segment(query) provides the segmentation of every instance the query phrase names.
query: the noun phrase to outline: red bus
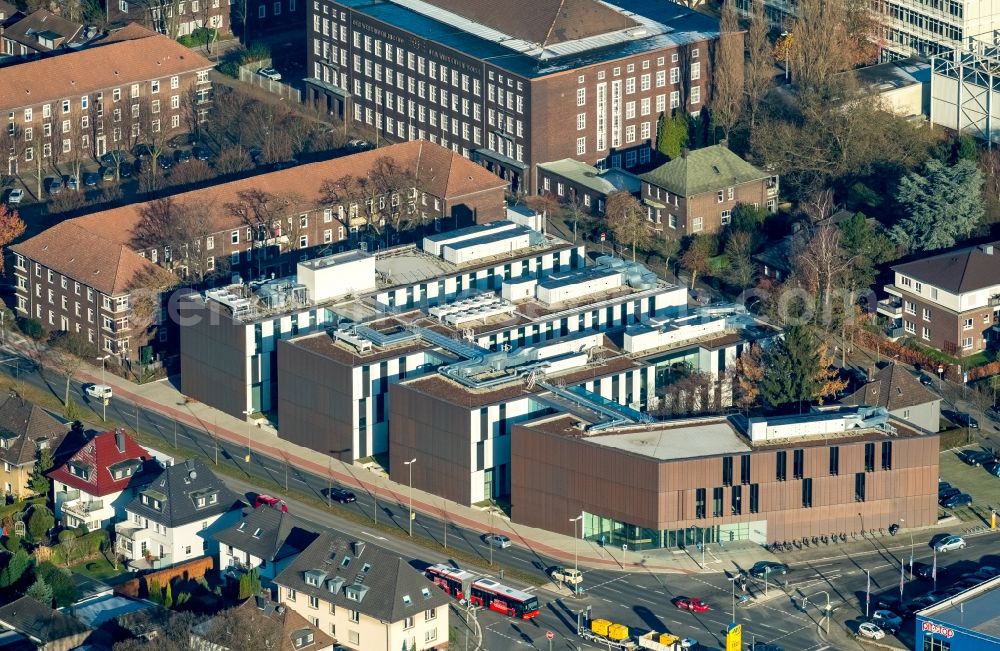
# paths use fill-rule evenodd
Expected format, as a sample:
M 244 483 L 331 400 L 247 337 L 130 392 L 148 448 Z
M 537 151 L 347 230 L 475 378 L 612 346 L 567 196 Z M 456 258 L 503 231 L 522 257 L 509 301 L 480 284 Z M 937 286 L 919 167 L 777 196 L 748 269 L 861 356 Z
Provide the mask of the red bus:
M 486 577 L 481 577 L 473 573 L 443 564 L 427 567 L 425 571 L 426 576 L 456 599 L 467 599 L 474 605 L 490 609 L 511 616 L 527 620 L 538 616 L 539 610 L 537 597 L 529 593 L 506 586 Z

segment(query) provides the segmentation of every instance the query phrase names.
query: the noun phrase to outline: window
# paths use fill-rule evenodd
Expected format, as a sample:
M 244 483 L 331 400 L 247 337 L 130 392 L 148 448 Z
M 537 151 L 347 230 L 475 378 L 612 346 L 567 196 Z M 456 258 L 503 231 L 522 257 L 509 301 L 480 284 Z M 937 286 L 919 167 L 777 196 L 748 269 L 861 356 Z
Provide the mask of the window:
M 239 242 L 239 230 L 235 230 L 231 232 L 231 243 L 234 244 L 238 244 Z
M 858 502 L 864 502 L 866 497 L 865 493 L 866 483 L 866 477 L 865 473 L 855 473 L 855 500 Z
M 929 309 L 927 308 L 923 308 L 922 311 L 922 316 L 923 320 L 928 321 L 932 320 L 931 319 L 931 313 Z
M 700 103 L 700 86 L 694 86 L 691 90 L 691 98 L 690 100 L 692 104 L 696 104 Z
M 586 101 L 586 88 L 578 88 L 577 91 L 577 106 L 584 106 Z
M 740 515 L 742 512 L 742 486 L 733 486 L 731 490 L 731 511 L 732 515 Z
M 925 340 L 930 340 L 931 336 L 931 332 L 929 328 L 925 326 L 923 327 L 922 328 L 922 338 Z
M 287 591 L 287 599 L 290 601 L 294 602 L 296 599 L 297 593 L 295 589 L 289 588 Z
M 356 610 L 349 610 L 349 620 L 353 623 L 358 623 L 360 620 L 360 612 Z
M 258 7 L 258 18 L 262 19 L 267 17 L 266 16 L 266 5 L 262 4 Z
M 751 484 L 749 489 L 750 499 L 750 503 L 749 507 L 750 513 L 758 513 L 759 509 L 759 484 Z
M 318 597 L 314 596 L 309 596 L 309 607 L 314 609 L 318 609 L 319 605 L 319 601 Z
M 751 458 L 749 454 L 741 455 L 741 484 L 750 484 L 751 478 Z
M 971 349 L 973 346 L 973 338 L 971 337 L 967 337 L 963 339 L 963 349 Z
M 725 486 L 730 486 L 733 482 L 733 456 L 724 456 L 722 459 L 722 484 Z
M 864 466 L 865 472 L 873 472 L 875 465 L 875 443 L 866 443 L 864 447 Z
M 970 318 L 969 319 L 965 319 L 963 325 L 963 330 L 969 330 L 973 328 L 973 320 L 974 319 Z
M 802 508 L 808 508 L 812 507 L 812 478 L 804 478 L 802 484 Z
M 804 450 L 800 449 L 795 449 L 793 452 L 793 479 L 801 479 L 804 474 Z
M 787 451 L 781 450 L 776 452 L 776 470 L 775 477 L 777 481 L 786 481 L 787 477 Z
M 720 221 L 723 226 L 730 224 L 731 220 L 731 210 L 726 209 L 722 211 L 720 215 Z
M 696 488 L 695 503 L 695 517 L 698 519 L 702 519 L 706 517 L 706 488 Z
M 670 71 L 670 83 L 675 84 L 679 82 L 679 67 L 673 67 Z
M 713 489 L 713 517 L 722 517 L 723 513 L 723 488 L 717 487 Z
M 586 128 L 586 113 L 579 113 L 577 116 L 577 130 L 582 130 Z
M 835 476 L 839 474 L 839 446 L 832 446 L 829 450 L 829 474 Z
M 882 450 L 881 466 L 883 470 L 892 470 L 892 441 L 883 441 L 881 446 Z
M 403 627 L 404 630 L 410 629 L 414 627 L 414 618 L 411 616 L 407 616 L 404 618 Z
M 582 155 L 586 153 L 586 137 L 577 138 L 577 154 Z
M 71 108 L 71 104 L 70 100 L 63 100 L 62 103 L 62 112 L 63 114 L 67 114 L 70 112 Z

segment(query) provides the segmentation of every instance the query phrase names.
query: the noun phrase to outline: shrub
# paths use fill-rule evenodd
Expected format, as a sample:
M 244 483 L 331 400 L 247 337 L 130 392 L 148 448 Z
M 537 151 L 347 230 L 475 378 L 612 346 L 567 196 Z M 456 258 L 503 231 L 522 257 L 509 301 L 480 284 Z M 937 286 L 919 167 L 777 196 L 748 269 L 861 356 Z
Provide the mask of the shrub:
M 57 567 L 51 562 L 47 561 L 39 565 L 35 571 L 35 576 L 43 579 L 51 589 L 54 602 L 56 607 L 65 607 L 70 605 L 78 599 L 79 595 L 78 589 L 69 572 Z
M 17 325 L 21 332 L 32 339 L 39 340 L 45 337 L 45 330 L 41 322 L 36 319 L 24 317 L 18 317 L 16 321 Z
M 28 523 L 27 530 L 32 540 L 37 541 L 42 540 L 46 534 L 55 524 L 55 520 L 51 511 L 46 507 L 42 505 L 35 505 L 32 510 Z
M 203 27 L 198 27 L 190 34 L 179 37 L 177 41 L 186 47 L 191 48 L 204 45 L 213 41 L 216 39 L 216 30 Z
M 71 529 L 65 529 L 58 534 L 58 539 L 60 543 L 67 541 L 66 540 L 78 538 L 78 534 L 77 530 Z

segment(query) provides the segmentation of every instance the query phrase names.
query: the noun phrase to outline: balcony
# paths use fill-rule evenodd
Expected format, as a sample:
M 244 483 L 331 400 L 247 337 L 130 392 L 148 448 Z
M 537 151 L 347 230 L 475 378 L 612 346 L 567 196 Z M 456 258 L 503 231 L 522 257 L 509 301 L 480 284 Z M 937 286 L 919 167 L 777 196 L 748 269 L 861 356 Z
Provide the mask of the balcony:
M 897 297 L 891 297 L 880 301 L 877 303 L 877 313 L 893 319 L 901 318 L 903 313 L 903 308 L 901 299 Z
M 890 326 L 885 329 L 886 337 L 890 339 L 891 341 L 895 341 L 906 336 L 905 329 L 901 326 Z
M 901 290 L 895 286 L 890 284 L 883 287 L 884 291 L 889 295 L 901 298 L 902 296 Z
M 67 514 L 74 516 L 84 521 L 88 521 L 94 513 L 103 509 L 104 505 L 102 500 L 84 501 L 79 500 L 72 502 L 63 503 L 62 511 Z

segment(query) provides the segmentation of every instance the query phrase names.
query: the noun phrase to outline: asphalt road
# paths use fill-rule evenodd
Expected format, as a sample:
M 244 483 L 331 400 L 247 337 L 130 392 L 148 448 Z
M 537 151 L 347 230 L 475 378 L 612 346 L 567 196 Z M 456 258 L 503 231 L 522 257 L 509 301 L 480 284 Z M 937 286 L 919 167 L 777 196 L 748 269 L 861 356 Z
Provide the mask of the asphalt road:
M 576 636 L 576 613 L 589 607 L 593 616 L 610 619 L 638 631 L 659 630 L 697 639 L 707 648 L 723 648 L 725 626 L 731 622 L 732 587 L 726 576 L 739 570 L 724 560 L 711 571 L 692 576 L 595 570 L 585 571 L 584 595 L 563 596 L 543 588 L 529 588 L 540 597 L 541 616 L 528 622 L 512 619 L 488 611 L 477 615 L 484 632 L 483 649 L 495 651 L 514 648 L 550 649 L 545 633 L 550 630 L 556 635 L 551 649 L 593 649 Z M 837 616 L 843 619 L 863 613 L 867 571 L 871 574 L 873 596 L 881 592 L 899 599 L 900 560 L 909 561 L 909 545 L 902 537 L 874 539 L 868 552 L 847 555 L 835 546 L 819 548 L 815 555 L 829 557 L 809 562 L 792 563 L 792 570 L 784 578 L 793 597 L 780 596 L 753 607 L 736 609 L 736 620 L 744 625 L 744 640 L 775 643 L 790 651 L 819 651 L 837 646 L 824 640 L 817 625 L 822 614 L 816 604 L 825 604 L 824 590 L 829 595 Z M 328 480 L 263 455 L 253 454 L 251 464 L 245 464 L 246 446 L 219 441 L 201 429 L 187 426 L 157 412 L 144 408 L 138 410 L 139 429 L 162 437 L 164 442 L 198 450 L 212 461 L 218 448 L 218 463 L 229 464 L 247 474 L 245 479 L 226 478 L 227 483 L 240 492 L 255 492 L 255 481 L 264 478 L 325 500 Z M 372 496 L 356 490 L 358 502 L 328 510 L 289 500 L 291 511 L 317 526 L 331 528 L 348 537 L 363 537 L 413 560 L 415 566 L 448 560 L 406 539 L 407 505 L 379 500 L 379 523 L 395 523 L 399 535 L 386 537 L 382 530 L 367 528 L 337 516 L 338 508 L 352 509 L 371 517 L 376 504 Z M 512 568 L 542 576 L 554 561 L 517 546 L 494 552 L 494 578 L 500 579 L 502 568 Z M 476 533 L 449 524 L 447 545 L 488 561 L 491 552 Z M 942 555 L 938 563 L 962 565 L 950 577 L 973 568 L 988 549 L 971 538 L 967 549 Z M 421 513 L 415 522 L 414 534 L 443 543 L 445 531 L 441 522 Z M 136 424 L 136 405 L 116 397 L 108 406 L 108 416 L 129 424 Z M 695 614 L 676 609 L 670 600 L 678 596 L 700 597 L 713 607 L 708 613 Z M 38 372 L 20 370 L 19 379 L 41 388 L 61 393 L 64 380 L 51 374 L 51 387 Z M 907 580 L 904 593 L 907 600 L 932 589 L 928 582 Z M 929 562 L 932 553 L 925 539 L 913 541 L 915 560 Z M 95 411 L 99 422 L 100 406 L 86 401 L 80 383 L 72 383 L 73 397 Z M 987 564 L 1000 566 L 999 551 L 984 559 Z M 1 371 L 14 375 L 13 364 L 0 364 Z M 808 596 L 810 605 L 803 613 L 800 598 Z M 887 542 L 903 549 L 884 549 Z M 751 591 L 763 591 L 763 585 L 753 585 Z

